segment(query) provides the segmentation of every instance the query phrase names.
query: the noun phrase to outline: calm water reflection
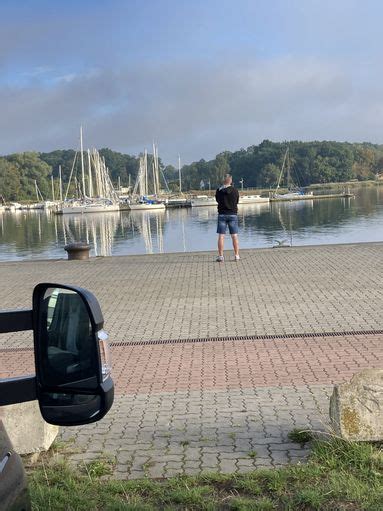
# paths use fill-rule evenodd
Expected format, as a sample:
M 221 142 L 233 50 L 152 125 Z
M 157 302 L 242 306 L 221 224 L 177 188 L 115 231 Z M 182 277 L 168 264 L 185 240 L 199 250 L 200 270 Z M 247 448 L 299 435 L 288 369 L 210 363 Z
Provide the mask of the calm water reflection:
M 75 241 L 88 241 L 92 247 L 92 254 L 102 256 L 113 255 L 186 251 L 214 250 L 216 245 L 216 211 L 214 207 L 175 210 L 88 214 L 82 216 L 70 215 L 57 216 L 48 212 L 31 211 L 7 212 L 0 213 L 0 260 L 9 260 L 65 257 L 64 244 Z M 239 216 L 240 226 L 240 243 L 242 248 L 270 247 L 283 240 L 292 241 L 293 245 L 358 242 L 367 241 L 383 241 L 383 187 L 359 188 L 355 199 L 326 199 L 319 201 L 308 201 L 240 206 Z

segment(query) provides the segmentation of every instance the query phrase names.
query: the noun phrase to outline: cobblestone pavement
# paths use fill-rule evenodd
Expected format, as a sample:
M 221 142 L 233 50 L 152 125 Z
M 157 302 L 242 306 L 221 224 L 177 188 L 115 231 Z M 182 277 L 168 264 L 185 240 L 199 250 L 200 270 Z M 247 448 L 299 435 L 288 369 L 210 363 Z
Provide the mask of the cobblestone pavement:
M 242 252 L 242 260 L 237 263 L 229 260 L 223 264 L 214 263 L 214 253 L 165 254 L 145 256 L 128 256 L 91 259 L 87 261 L 41 261 L 0 263 L 0 280 L 2 288 L 1 308 L 30 307 L 31 293 L 35 284 L 42 281 L 55 281 L 81 285 L 93 291 L 100 301 L 111 340 L 120 342 L 226 336 L 231 335 L 283 335 L 291 333 L 304 333 L 370 330 L 382 328 L 383 290 L 383 243 L 248 250 Z M 26 334 L 0 336 L 0 347 L 31 346 L 31 337 Z
M 382 329 L 383 281 L 383 243 L 370 244 L 245 251 L 241 263 L 215 264 L 212 253 L 117 257 L 78 262 L 60 261 L 1 263 L 2 307 L 29 307 L 33 286 L 40 281 L 55 281 L 79 284 L 92 290 L 100 300 L 113 345 L 113 375 L 116 385 L 116 404 L 103 420 L 93 425 L 62 429 L 62 439 L 73 439 L 72 461 L 88 461 L 106 455 L 115 459 L 115 478 L 166 477 L 183 472 L 193 474 L 203 471 L 241 472 L 264 466 L 274 466 L 306 459 L 309 450 L 289 441 L 288 432 L 294 428 L 322 430 L 327 429 L 329 396 L 334 383 L 345 381 L 362 368 L 383 366 L 383 337 L 380 333 L 352 334 L 343 333 Z M 0 378 L 33 372 L 33 358 L 29 334 L 0 335 Z M 268 339 L 190 341 L 196 338 L 239 336 L 269 335 Z M 319 334 L 323 332 L 341 332 L 338 336 L 321 336 L 286 338 L 286 334 Z
M 113 477 L 120 478 L 157 477 L 168 477 L 182 473 L 193 474 L 204 472 L 219 471 L 223 473 L 244 472 L 259 467 L 279 466 L 287 463 L 306 460 L 309 450 L 289 441 L 286 434 L 294 428 L 324 430 L 327 419 L 328 398 L 331 387 L 314 385 L 299 387 L 262 387 L 250 389 L 237 389 L 163 393 L 137 394 L 118 398 L 110 413 L 100 422 L 78 428 L 66 428 L 62 434 L 62 439 L 71 440 L 78 453 L 70 455 L 73 462 L 88 462 L 104 456 L 116 461 Z
M 328 399 L 334 383 L 349 380 L 354 373 L 364 368 L 383 367 L 383 334 L 311 338 L 192 342 L 114 346 L 112 350 L 113 358 L 113 377 L 115 381 L 117 399 L 111 411 L 100 423 L 76 428 L 64 428 L 61 435 L 64 440 L 73 440 L 68 449 L 75 452 L 70 457 L 74 462 L 87 461 L 106 456 L 116 461 L 114 477 L 163 477 L 182 472 L 192 474 L 212 470 L 226 472 L 243 471 L 262 466 L 277 466 L 283 463 L 305 460 L 309 450 L 289 441 L 288 434 L 293 428 L 326 430 L 328 420 Z M 0 378 L 33 371 L 33 354 L 30 349 L 0 352 L 7 364 L 7 371 L 0 372 Z
M 168 477 L 178 473 L 197 474 L 205 471 L 242 472 L 259 467 L 268 467 L 305 460 L 310 450 L 288 440 L 288 433 L 294 428 L 322 431 L 329 431 L 328 419 L 329 397 L 332 391 L 332 384 L 349 380 L 354 373 L 364 368 L 383 367 L 383 335 L 366 335 L 317 339 L 278 339 L 263 341 L 235 341 L 134 346 L 113 348 L 113 354 L 117 399 L 112 411 L 99 423 L 79 428 L 66 428 L 61 435 L 64 440 L 72 439 L 77 452 L 71 456 L 73 462 L 88 461 L 106 456 L 116 461 L 114 478 L 156 477 Z

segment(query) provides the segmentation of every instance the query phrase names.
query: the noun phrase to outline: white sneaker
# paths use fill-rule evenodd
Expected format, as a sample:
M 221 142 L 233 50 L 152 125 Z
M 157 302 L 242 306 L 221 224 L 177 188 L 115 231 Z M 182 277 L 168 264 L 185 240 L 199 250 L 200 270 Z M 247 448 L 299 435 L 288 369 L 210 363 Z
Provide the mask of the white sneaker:
M 224 262 L 224 256 L 219 256 L 216 258 L 216 262 Z
M 235 255 L 235 261 L 239 261 L 240 260 L 240 256 L 239 255 Z

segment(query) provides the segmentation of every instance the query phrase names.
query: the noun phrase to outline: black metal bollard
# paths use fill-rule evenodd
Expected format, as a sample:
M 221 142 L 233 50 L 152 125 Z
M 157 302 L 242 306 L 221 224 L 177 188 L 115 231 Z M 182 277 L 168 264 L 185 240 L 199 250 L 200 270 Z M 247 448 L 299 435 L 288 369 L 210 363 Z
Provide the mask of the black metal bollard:
M 68 260 L 85 260 L 89 259 L 89 254 L 91 246 L 88 244 L 84 242 L 75 242 L 77 243 L 72 243 L 65 246 L 64 248 L 65 250 L 68 254 Z

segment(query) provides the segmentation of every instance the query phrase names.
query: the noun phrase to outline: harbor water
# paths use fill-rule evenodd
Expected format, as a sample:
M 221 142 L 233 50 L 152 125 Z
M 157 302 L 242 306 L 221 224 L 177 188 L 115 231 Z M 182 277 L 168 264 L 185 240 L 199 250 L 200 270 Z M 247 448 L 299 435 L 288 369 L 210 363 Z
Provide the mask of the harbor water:
M 174 209 L 163 211 L 128 211 L 58 216 L 48 211 L 32 211 L 0 212 L 0 261 L 60 258 L 66 257 L 63 246 L 74 241 L 87 241 L 92 247 L 91 255 L 104 256 L 130 254 L 185 252 L 215 250 L 217 210 L 213 206 L 184 209 Z M 383 186 L 355 188 L 355 198 L 343 198 L 286 202 L 267 204 L 239 205 L 240 244 L 241 248 L 273 247 L 281 243 L 295 246 L 306 245 L 383 241 Z M 229 238 L 226 243 L 226 248 L 230 248 Z

